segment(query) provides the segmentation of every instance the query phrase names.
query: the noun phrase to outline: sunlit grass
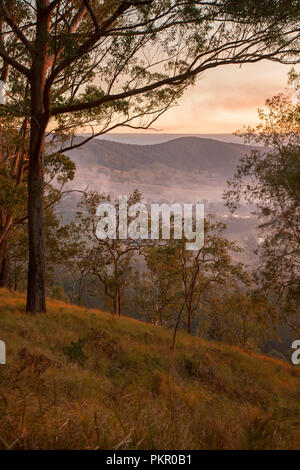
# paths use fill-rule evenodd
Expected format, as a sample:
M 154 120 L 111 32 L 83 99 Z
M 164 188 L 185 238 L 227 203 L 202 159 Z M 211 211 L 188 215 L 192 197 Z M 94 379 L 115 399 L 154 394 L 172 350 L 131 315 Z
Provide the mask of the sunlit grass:
M 0 367 L 0 448 L 5 449 L 250 449 L 300 448 L 300 370 L 281 361 L 218 343 L 209 342 L 180 332 L 174 353 L 169 349 L 173 332 L 128 318 L 114 318 L 111 314 L 65 304 L 59 301 L 48 300 L 48 314 L 25 315 L 25 297 L 20 294 L 14 295 L 5 290 L 0 290 L 0 339 L 5 341 L 7 346 L 7 365 Z

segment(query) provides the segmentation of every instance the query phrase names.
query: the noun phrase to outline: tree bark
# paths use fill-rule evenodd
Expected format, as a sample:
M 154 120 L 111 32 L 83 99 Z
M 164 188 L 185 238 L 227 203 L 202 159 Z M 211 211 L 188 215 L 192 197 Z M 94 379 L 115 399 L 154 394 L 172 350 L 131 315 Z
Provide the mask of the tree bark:
M 191 334 L 191 313 L 188 309 L 187 314 L 187 330 L 188 334 Z
M 247 318 L 243 317 L 243 348 L 247 347 L 246 346 L 246 340 L 247 342 L 246 333 L 246 319 Z
M 159 308 L 159 321 L 161 326 L 163 326 L 162 313 L 162 308 Z
M 114 301 L 114 314 L 121 316 L 121 297 L 120 293 L 118 289 L 116 289 Z
M 2 243 L 0 247 L 0 288 L 2 287 L 9 288 L 9 258 L 8 256 L 6 244 Z
M 78 297 L 78 303 L 80 304 L 82 298 L 84 286 L 85 284 L 87 273 L 85 272 L 81 272 L 80 281 L 79 280 Z
M 43 188 L 44 168 L 42 152 L 38 150 L 39 145 L 38 140 L 38 129 L 33 129 L 37 127 L 32 123 L 30 150 L 29 174 L 28 187 L 28 213 L 29 243 L 29 257 L 28 276 L 27 299 L 27 304 L 26 311 L 30 313 L 46 312 L 45 286 L 45 229 L 43 199 Z
M 47 101 L 48 97 L 44 96 L 47 67 L 48 37 L 49 35 L 49 13 L 47 9 L 49 2 L 48 0 L 40 0 L 37 4 L 37 29 L 34 54 L 31 72 L 31 119 L 29 161 L 28 196 L 28 217 L 29 239 L 29 261 L 28 274 L 27 301 L 26 312 L 31 313 L 46 312 L 45 264 L 45 231 L 44 208 L 44 140 L 45 132 L 50 116 L 50 112 L 47 108 Z
M 173 352 L 175 348 L 175 344 L 176 338 L 177 333 L 181 318 L 182 313 L 184 309 L 185 303 L 183 303 L 178 315 L 176 323 L 174 329 L 173 337 L 172 340 L 171 349 Z

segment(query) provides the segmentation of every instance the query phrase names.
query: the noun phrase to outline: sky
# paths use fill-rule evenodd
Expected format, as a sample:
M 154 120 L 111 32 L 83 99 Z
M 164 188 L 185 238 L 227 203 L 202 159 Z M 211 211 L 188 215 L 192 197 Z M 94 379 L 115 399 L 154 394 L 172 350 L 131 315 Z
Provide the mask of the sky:
M 182 134 L 221 134 L 226 133 L 231 134 L 239 129 L 244 125 L 254 125 L 258 122 L 257 109 L 264 106 L 265 99 L 283 91 L 287 84 L 287 75 L 292 66 L 284 65 L 267 61 L 239 66 L 228 65 L 208 71 L 198 79 L 197 84 L 186 91 L 185 95 L 180 100 L 178 106 L 171 109 L 158 120 L 154 125 L 156 132 Z M 125 127 L 124 132 L 130 132 Z M 117 132 L 122 132 L 119 128 Z

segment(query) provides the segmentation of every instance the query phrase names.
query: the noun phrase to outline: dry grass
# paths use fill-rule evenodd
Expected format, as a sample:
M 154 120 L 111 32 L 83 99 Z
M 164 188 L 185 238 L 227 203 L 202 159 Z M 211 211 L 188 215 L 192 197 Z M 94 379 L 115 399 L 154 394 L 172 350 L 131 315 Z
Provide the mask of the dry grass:
M 0 449 L 293 449 L 300 448 L 300 370 L 280 361 L 179 333 L 175 354 L 170 351 L 171 331 L 126 318 L 114 318 L 108 313 L 83 309 L 49 299 L 47 314 L 29 316 L 24 313 L 25 299 L 23 295 L 14 295 L 0 289 L 0 339 L 5 341 L 7 346 L 7 365 L 0 367 Z

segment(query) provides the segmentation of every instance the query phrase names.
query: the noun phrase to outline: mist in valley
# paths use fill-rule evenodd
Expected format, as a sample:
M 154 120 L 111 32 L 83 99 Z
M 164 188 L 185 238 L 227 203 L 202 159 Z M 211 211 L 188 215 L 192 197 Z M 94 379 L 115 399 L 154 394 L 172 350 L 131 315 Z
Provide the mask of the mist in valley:
M 196 136 L 186 136 L 170 134 L 109 134 L 89 142 L 67 153 L 76 164 L 76 176 L 68 189 L 79 191 L 70 193 L 64 197 L 57 210 L 64 222 L 69 222 L 76 217 L 77 205 L 81 196 L 80 191 L 90 190 L 108 194 L 115 198 L 132 193 L 138 187 L 146 203 L 203 203 L 206 215 L 210 214 L 227 224 L 227 234 L 230 239 L 238 241 L 246 252 L 240 256 L 241 260 L 250 262 L 258 241 L 257 228 L 258 223 L 256 218 L 248 207 L 242 206 L 233 217 L 225 206 L 222 196 L 228 181 L 233 175 L 239 160 L 252 149 L 241 143 L 239 137 L 228 135 Z M 87 137 L 77 136 L 78 141 L 83 140 Z

